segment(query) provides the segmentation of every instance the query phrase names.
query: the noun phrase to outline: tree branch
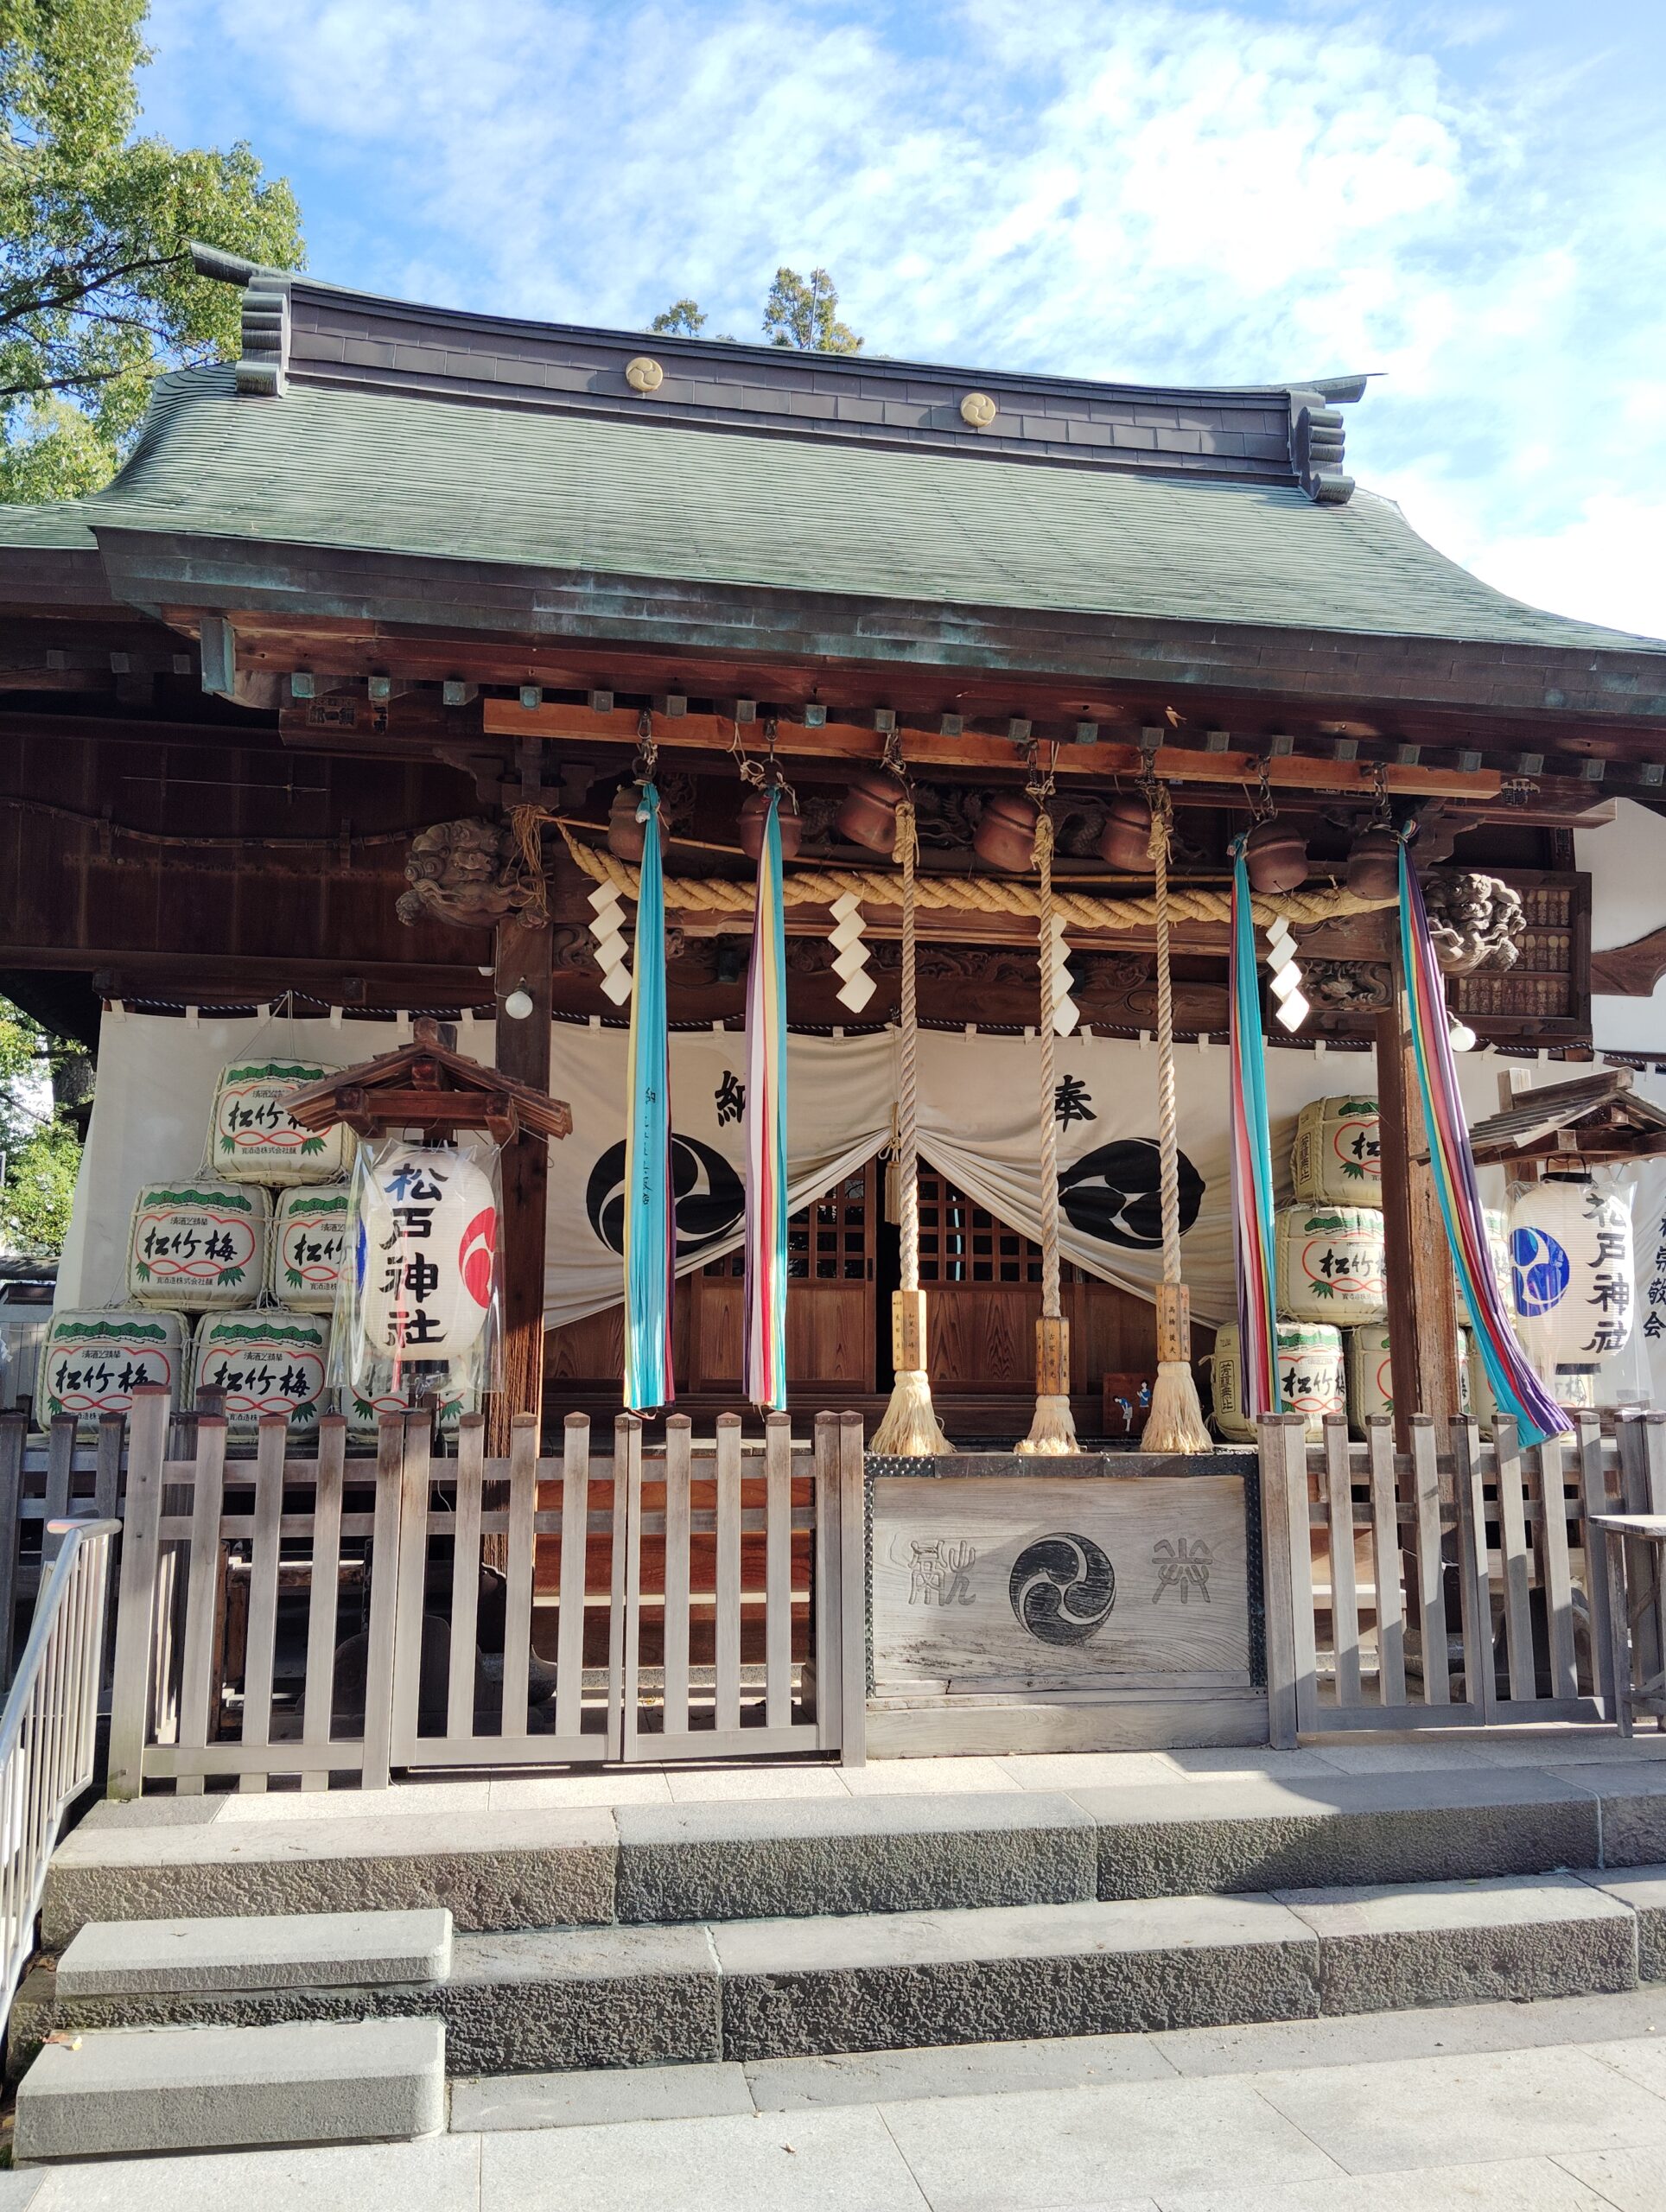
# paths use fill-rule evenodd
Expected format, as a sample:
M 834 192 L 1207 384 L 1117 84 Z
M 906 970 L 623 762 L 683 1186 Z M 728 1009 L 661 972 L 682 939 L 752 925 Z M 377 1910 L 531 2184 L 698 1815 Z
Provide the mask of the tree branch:
M 133 365 L 105 371 L 67 375 L 54 378 L 29 379 L 0 386 L 0 400 L 59 391 L 104 385 L 135 372 Z
M 32 316 L 73 305 L 91 293 L 136 273 L 170 266 L 186 257 L 183 247 L 169 254 L 140 257 L 89 276 L 86 280 L 55 294 L 27 301 L 19 306 L 0 308 L 0 327 L 25 321 Z

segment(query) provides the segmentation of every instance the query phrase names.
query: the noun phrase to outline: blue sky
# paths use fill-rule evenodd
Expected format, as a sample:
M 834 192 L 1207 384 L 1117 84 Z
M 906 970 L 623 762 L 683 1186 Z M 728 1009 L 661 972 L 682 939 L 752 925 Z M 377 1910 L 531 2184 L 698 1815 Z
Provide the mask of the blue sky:
M 1367 369 L 1383 372 L 1349 423 L 1349 465 L 1362 481 L 1396 497 L 1424 534 L 1508 591 L 1588 618 L 1666 636 L 1666 0 L 1466 0 L 1359 7 L 1336 0 L 154 0 L 145 109 L 150 126 L 202 143 L 245 137 L 301 196 L 313 271 L 334 282 L 443 303 L 633 328 L 691 292 L 720 330 L 752 337 L 774 266 L 826 264 L 870 350 L 900 357 L 1156 381 L 1245 383 Z

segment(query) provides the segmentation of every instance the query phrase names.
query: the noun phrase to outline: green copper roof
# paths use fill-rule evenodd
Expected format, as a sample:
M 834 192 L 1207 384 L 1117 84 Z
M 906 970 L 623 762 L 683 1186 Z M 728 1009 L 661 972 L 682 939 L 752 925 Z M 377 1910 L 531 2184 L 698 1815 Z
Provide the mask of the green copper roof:
M 231 370 L 209 368 L 162 378 L 137 454 L 111 487 L 71 509 L 0 510 L 0 543 L 85 543 L 36 532 L 109 527 L 443 557 L 486 563 L 926 602 L 1603 651 L 1666 645 L 1532 609 L 1483 583 L 1421 539 L 1390 501 L 1360 492 L 1346 506 L 1315 506 L 1295 487 L 893 449 L 354 390 L 293 385 L 281 398 L 236 395 Z

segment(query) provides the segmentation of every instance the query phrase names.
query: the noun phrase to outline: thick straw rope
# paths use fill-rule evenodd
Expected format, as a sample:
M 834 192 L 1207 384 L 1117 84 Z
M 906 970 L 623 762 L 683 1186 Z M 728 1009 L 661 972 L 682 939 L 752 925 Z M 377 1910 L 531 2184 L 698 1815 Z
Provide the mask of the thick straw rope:
M 911 1294 L 919 1290 L 918 1111 L 915 909 L 917 835 L 912 803 L 905 801 L 897 810 L 895 853 L 900 863 L 903 886 L 899 1077 L 898 1161 L 900 1185 L 900 1250 L 901 1289 Z
M 915 895 L 919 906 L 932 912 L 1040 917 L 1040 893 L 1027 882 L 995 877 L 932 874 L 915 877 Z M 819 868 L 790 875 L 783 887 L 786 905 L 824 906 L 847 891 L 866 907 L 898 906 L 899 878 L 887 871 Z M 1291 892 L 1275 898 L 1256 897 L 1252 902 L 1254 919 L 1264 926 L 1281 915 L 1297 926 L 1394 906 L 1394 899 L 1365 899 L 1339 887 Z M 1154 898 L 1102 898 L 1054 889 L 1053 909 L 1076 930 L 1103 931 L 1142 930 L 1157 918 Z M 665 878 L 666 906 L 677 911 L 751 916 L 753 894 L 745 883 L 726 878 Z M 609 884 L 626 899 L 637 899 L 639 871 L 607 851 L 582 844 L 557 817 L 544 816 L 558 827 L 575 864 L 592 882 Z M 1230 925 L 1230 892 L 1194 886 L 1169 890 L 1168 905 L 1174 920 Z
M 897 1135 L 900 1287 L 893 1297 L 893 1328 L 903 1331 L 894 1340 L 900 1345 L 918 1334 L 917 1365 L 905 1365 L 900 1350 L 889 1404 L 871 1443 L 874 1452 L 902 1457 L 938 1456 L 953 1449 L 938 1421 L 932 1405 L 926 1365 L 926 1336 L 919 1282 L 918 1110 L 915 908 L 917 833 L 912 803 L 906 798 L 897 810 L 894 851 L 900 864 L 902 891 L 902 946 Z
M 1176 1284 L 1180 1281 L 1177 1117 L 1167 877 L 1169 820 L 1167 807 L 1154 810 L 1150 847 L 1155 878 L 1155 900 L 1160 1182 L 1164 1282 Z
M 1030 1432 L 1015 1446 L 1021 1454 L 1066 1455 L 1078 1449 L 1068 1394 L 1068 1339 L 1062 1316 L 1059 1219 L 1058 1128 L 1055 1105 L 1055 1025 L 1057 990 L 1052 963 L 1054 900 L 1052 887 L 1053 827 L 1046 804 L 1048 784 L 1035 790 L 1038 804 L 1033 854 L 1039 877 L 1040 1026 L 1040 1219 L 1043 1262 L 1041 1318 L 1037 1325 L 1037 1399 Z M 1046 1382 L 1063 1383 L 1060 1390 L 1047 1390 Z
M 1156 965 L 1158 1027 L 1160 1185 L 1163 1255 L 1162 1287 L 1158 1298 L 1159 1364 L 1142 1441 L 1147 1451 L 1178 1453 L 1202 1452 L 1211 1446 L 1189 1362 L 1180 1252 L 1178 1145 L 1167 873 L 1173 806 L 1167 791 L 1154 785 L 1151 792 L 1152 820 L 1149 847 L 1155 881 Z

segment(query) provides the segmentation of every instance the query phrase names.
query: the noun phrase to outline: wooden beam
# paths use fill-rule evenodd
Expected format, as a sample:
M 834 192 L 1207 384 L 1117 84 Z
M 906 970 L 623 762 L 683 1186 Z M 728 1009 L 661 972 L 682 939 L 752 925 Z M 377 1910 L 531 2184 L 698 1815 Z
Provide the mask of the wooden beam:
M 515 702 L 489 698 L 482 702 L 486 735 L 602 740 L 634 747 L 638 742 L 638 714 L 630 709 L 605 713 L 556 702 L 529 709 Z M 1024 748 L 1003 737 L 966 731 L 950 737 L 919 728 L 902 728 L 902 753 L 909 766 L 1023 770 Z M 1377 770 L 1369 763 L 1291 754 L 1266 760 L 1269 784 L 1275 789 L 1370 798 L 1375 793 Z M 779 754 L 880 763 L 886 738 L 872 727 L 830 720 L 819 728 L 781 720 L 775 745 Z M 1240 786 L 1257 781 L 1262 755 L 1241 750 L 1212 753 L 1162 745 L 1149 757 L 1155 774 L 1167 781 Z M 1484 803 L 1498 798 L 1504 779 L 1497 770 L 1470 772 L 1389 763 L 1382 771 L 1384 786 L 1392 795 L 1444 797 Z M 1140 773 L 1148 758 L 1136 742 L 1059 745 L 1053 769 L 1060 778 L 1108 779 Z M 653 734 L 661 749 L 725 751 L 732 745 L 735 725 L 719 715 L 654 716 Z
M 152 951 L 128 947 L 67 947 L 0 943 L 0 969 L 87 974 L 106 996 L 202 996 L 234 1003 L 272 998 L 289 989 L 350 1008 L 485 1005 L 491 996 L 488 983 L 474 965 L 434 965 L 299 958 L 267 955 L 194 954 L 181 948 Z

